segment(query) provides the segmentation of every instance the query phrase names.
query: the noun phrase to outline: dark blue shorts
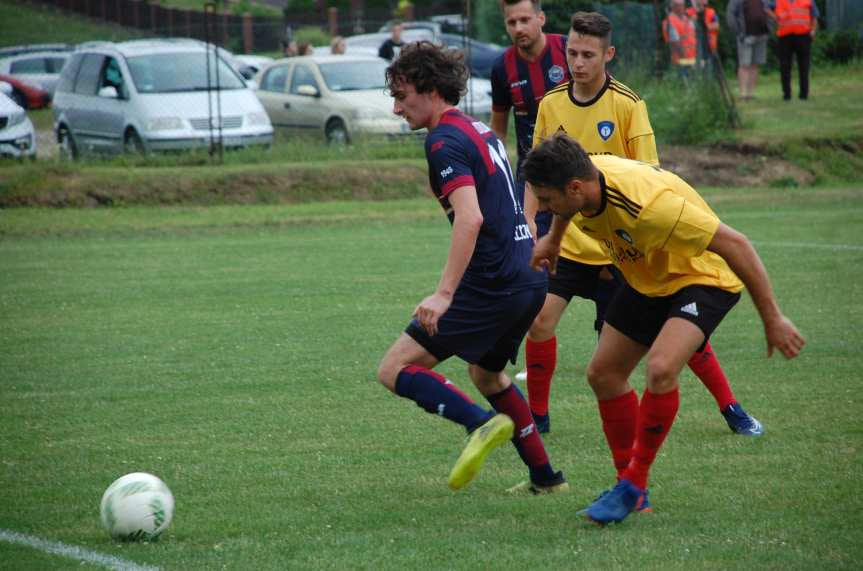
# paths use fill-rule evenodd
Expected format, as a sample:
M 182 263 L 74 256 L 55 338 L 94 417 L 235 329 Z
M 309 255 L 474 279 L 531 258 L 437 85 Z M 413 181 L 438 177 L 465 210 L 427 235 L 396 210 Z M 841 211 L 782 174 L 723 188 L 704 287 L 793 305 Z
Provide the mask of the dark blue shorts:
M 457 290 L 451 305 L 439 321 L 437 334 L 431 338 L 414 318 L 404 331 L 441 362 L 454 355 L 472 364 L 476 364 L 486 370 L 494 372 L 502 371 L 508 361 L 514 364 L 522 341 L 543 304 L 546 293 L 546 285 L 499 296 L 483 295 L 462 287 Z

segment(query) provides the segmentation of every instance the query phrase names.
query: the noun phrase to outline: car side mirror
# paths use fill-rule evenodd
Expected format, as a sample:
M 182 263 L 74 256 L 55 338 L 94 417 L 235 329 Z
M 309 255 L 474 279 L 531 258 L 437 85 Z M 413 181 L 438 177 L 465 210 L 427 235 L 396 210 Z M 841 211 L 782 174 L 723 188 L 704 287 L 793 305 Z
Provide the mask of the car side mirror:
M 119 94 L 115 86 L 105 86 L 100 88 L 98 92 L 98 96 L 100 97 L 117 99 L 119 98 Z
M 297 94 L 301 95 L 313 97 L 319 97 L 320 93 L 318 89 L 314 86 L 310 85 L 302 85 L 297 88 Z
M 245 81 L 245 83 L 246 87 L 254 91 L 258 90 L 259 86 L 256 80 L 252 79 L 249 79 Z

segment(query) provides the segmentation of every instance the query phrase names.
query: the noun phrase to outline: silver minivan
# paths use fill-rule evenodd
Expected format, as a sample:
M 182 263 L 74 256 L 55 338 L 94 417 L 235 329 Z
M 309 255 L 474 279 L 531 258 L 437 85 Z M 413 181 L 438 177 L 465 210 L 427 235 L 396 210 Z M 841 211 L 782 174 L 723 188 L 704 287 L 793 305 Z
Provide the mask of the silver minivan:
M 198 41 L 178 39 L 136 40 L 121 43 L 95 42 L 82 45 L 72 54 L 62 72 L 53 101 L 54 131 L 63 153 L 73 158 L 82 152 L 118 153 L 123 152 L 147 152 L 209 147 L 212 140 L 221 140 L 224 147 L 237 147 L 273 144 L 273 128 L 267 115 L 253 91 L 233 68 Z

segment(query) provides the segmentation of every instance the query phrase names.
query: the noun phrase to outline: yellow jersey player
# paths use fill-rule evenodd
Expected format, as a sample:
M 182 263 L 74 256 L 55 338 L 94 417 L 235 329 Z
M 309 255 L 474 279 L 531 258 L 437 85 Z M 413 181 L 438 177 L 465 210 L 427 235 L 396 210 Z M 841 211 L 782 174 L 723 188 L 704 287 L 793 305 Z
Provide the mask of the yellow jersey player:
M 589 156 L 582 147 L 565 133 L 559 133 L 534 146 L 524 164 L 526 183 L 539 202 L 554 214 L 551 231 L 535 245 L 531 266 L 555 271 L 564 233 L 574 225 L 597 240 L 626 280 L 609 306 L 597 346 L 587 370 L 588 381 L 601 405 L 615 403 L 615 421 L 624 424 L 631 419 L 634 431 L 629 438 L 605 432 L 618 473 L 618 483 L 580 514 L 599 524 L 622 521 L 630 512 L 641 510 L 647 498 L 648 472 L 676 417 L 679 404 L 678 377 L 685 364 L 710 335 L 747 288 L 764 325 L 769 357 L 776 348 L 788 359 L 797 356 L 806 342 L 792 322 L 781 313 L 762 262 L 746 236 L 723 224 L 696 191 L 678 177 L 653 165 L 612 156 Z M 645 355 L 646 387 L 640 402 L 628 378 Z
M 534 145 L 560 130 L 579 142 L 590 155 L 613 155 L 659 165 L 657 149 L 645 102 L 633 90 L 607 74 L 606 65 L 616 55 L 611 40 L 612 25 L 603 14 L 578 12 L 573 15 L 567 43 L 567 61 L 572 78 L 571 82 L 548 91 L 540 104 L 534 134 Z M 550 427 L 548 408 L 550 388 L 557 360 L 556 327 L 573 296 L 594 300 L 596 307 L 595 330 L 600 332 L 606 308 L 619 283 L 609 270 L 611 262 L 596 240 L 571 227 L 563 238 L 557 274 L 549 277 L 549 288 L 545 303 L 528 334 L 526 344 L 526 363 L 528 398 L 538 428 L 545 433 Z M 731 430 L 738 434 L 756 436 L 764 433 L 761 424 L 740 406 L 710 345 L 706 344 L 703 349 L 696 352 L 688 365 L 711 393 Z M 600 406 L 607 432 L 617 426 L 622 433 L 632 433 L 632 426 L 620 426 L 615 411 Z M 529 220 L 536 207 L 536 198 L 526 192 L 525 209 Z

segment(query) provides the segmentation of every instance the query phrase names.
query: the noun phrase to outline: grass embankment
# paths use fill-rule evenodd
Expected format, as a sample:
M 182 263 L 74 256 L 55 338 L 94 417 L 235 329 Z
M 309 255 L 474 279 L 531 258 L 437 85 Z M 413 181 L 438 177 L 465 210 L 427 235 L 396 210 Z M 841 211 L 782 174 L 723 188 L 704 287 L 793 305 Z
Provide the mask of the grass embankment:
M 32 4 L 10 0 L 0 0 L 0 47 L 38 43 L 69 43 L 73 44 L 89 41 L 120 41 L 153 35 L 145 31 L 127 28 L 114 24 L 91 19 L 74 13 L 58 10 L 48 5 Z

